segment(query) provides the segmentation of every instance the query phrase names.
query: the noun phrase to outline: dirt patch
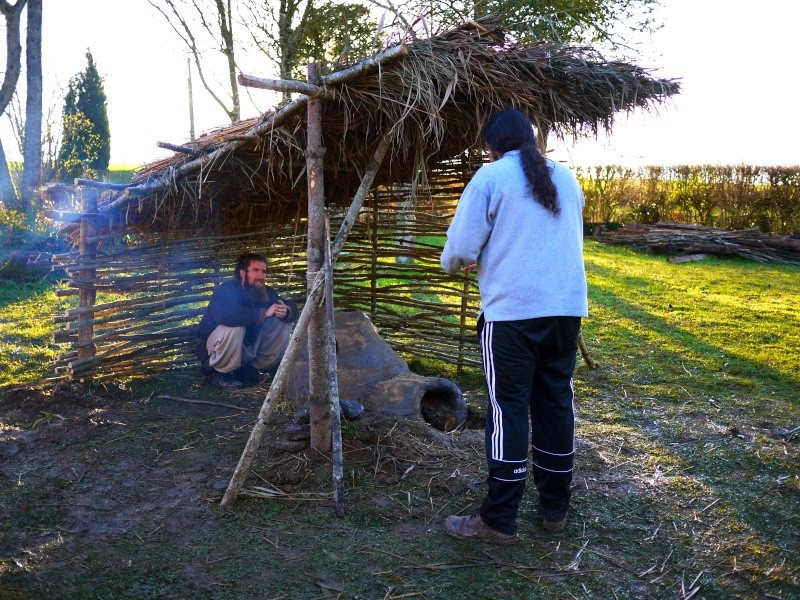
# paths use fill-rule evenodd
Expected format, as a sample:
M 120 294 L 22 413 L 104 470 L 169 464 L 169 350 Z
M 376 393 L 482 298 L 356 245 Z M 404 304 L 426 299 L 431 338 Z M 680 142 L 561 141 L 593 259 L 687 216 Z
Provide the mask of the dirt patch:
M 277 405 L 243 491 L 232 510 L 221 510 L 219 502 L 248 439 L 267 387 L 223 393 L 179 373 L 136 387 L 67 385 L 6 390 L 0 396 L 0 599 L 284 598 L 346 598 L 565 597 L 582 595 L 587 588 L 596 597 L 674 597 L 686 570 L 703 579 L 705 598 L 730 597 L 753 590 L 748 580 L 726 576 L 731 566 L 719 560 L 719 522 L 725 518 L 705 489 L 690 489 L 675 502 L 675 484 L 688 485 L 657 465 L 643 473 L 644 455 L 620 435 L 578 439 L 579 454 L 572 516 L 565 535 L 551 536 L 541 530 L 535 493 L 526 493 L 520 512 L 520 544 L 501 549 L 451 540 L 441 530 L 445 516 L 475 510 L 484 494 L 483 431 L 462 429 L 447 434 L 419 421 L 384 423 L 345 422 L 343 426 L 346 500 L 345 519 L 334 517 L 330 463 L 309 451 L 285 452 L 276 447 L 294 413 L 287 403 Z M 478 425 L 485 400 L 478 390 L 466 390 L 472 424 Z M 733 528 L 736 539 L 724 542 L 737 554 L 757 533 Z M 774 573 L 766 583 L 775 597 L 782 597 Z
M 279 491 L 279 509 L 302 510 L 314 521 L 331 521 L 330 464 L 308 450 L 292 454 L 275 448 L 293 412 L 287 405 L 274 413 L 243 493 L 233 512 L 222 511 L 218 504 L 250 433 L 267 387 L 224 395 L 195 381 L 188 383 L 184 400 L 202 399 L 203 404 L 182 401 L 178 396 L 109 385 L 90 387 L 77 384 L 7 390 L 0 396 L 0 477 L 2 481 L 2 511 L 6 516 L 0 553 L 0 599 L 18 591 L 24 597 L 48 597 L 50 581 L 73 590 L 73 597 L 81 597 L 75 582 L 86 578 L 87 570 L 96 570 L 99 554 L 112 561 L 143 561 L 142 570 L 155 569 L 171 547 L 185 549 L 195 546 L 213 554 L 214 543 L 197 544 L 199 531 L 221 539 L 219 546 L 235 548 L 238 535 L 227 522 L 237 520 L 243 511 L 262 510 L 264 490 Z M 423 423 L 389 424 L 385 427 L 354 422 L 345 424 L 344 449 L 350 488 L 358 488 L 360 483 L 395 486 L 409 471 L 443 467 L 444 462 L 457 460 L 460 453 L 443 434 Z M 202 597 L 214 591 L 206 569 L 190 564 L 179 576 Z M 313 537 L 295 549 L 280 547 L 279 557 L 290 563 L 307 554 L 302 550 Z M 154 562 L 141 558 L 142 548 L 161 545 Z M 374 506 L 387 518 L 398 509 L 396 500 L 389 500 L 387 507 Z M 419 528 L 418 522 L 398 523 L 399 530 L 407 533 Z M 276 576 L 274 564 L 260 577 Z M 175 591 L 174 597 L 187 597 Z

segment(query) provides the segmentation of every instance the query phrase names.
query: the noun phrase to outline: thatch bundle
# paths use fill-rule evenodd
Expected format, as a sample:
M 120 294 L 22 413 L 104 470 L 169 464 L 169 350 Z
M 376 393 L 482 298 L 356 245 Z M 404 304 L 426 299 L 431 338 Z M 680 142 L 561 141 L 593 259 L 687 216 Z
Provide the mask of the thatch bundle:
M 392 130 L 392 150 L 376 180 L 377 185 L 424 181 L 432 168 L 476 146 L 481 120 L 497 109 L 512 105 L 525 110 L 542 130 L 558 133 L 591 132 L 610 128 L 616 112 L 652 106 L 679 90 L 676 81 L 652 78 L 645 70 L 629 64 L 603 61 L 589 49 L 546 42 L 527 45 L 510 44 L 490 18 L 471 22 L 437 36 L 393 48 L 367 62 L 374 67 L 358 65 L 323 78 L 323 134 L 326 196 L 331 205 L 348 204 L 381 135 Z M 305 95 L 262 116 L 218 128 L 185 145 L 171 157 L 151 163 L 140 170 L 126 190 L 113 192 L 100 202 L 100 213 L 109 217 L 111 223 L 126 223 L 144 231 L 172 231 L 179 229 L 231 234 L 254 230 L 265 222 L 285 223 L 303 213 L 306 195 Z

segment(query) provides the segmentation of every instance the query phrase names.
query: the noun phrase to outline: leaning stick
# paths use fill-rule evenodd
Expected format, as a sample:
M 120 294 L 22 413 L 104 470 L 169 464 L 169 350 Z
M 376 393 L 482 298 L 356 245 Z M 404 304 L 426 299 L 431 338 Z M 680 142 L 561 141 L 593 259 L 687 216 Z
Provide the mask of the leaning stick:
M 249 411 L 249 408 L 234 405 L 230 404 L 217 402 L 183 398 L 169 395 L 159 395 L 155 398 L 165 399 L 187 403 L 198 404 L 202 404 L 223 407 L 245 412 Z
M 597 364 L 591 357 L 586 346 L 584 338 L 581 330 L 579 330 L 578 337 L 578 345 L 582 356 L 586 364 L 589 369 L 593 369 L 597 368 Z
M 297 323 L 291 335 L 287 349 L 275 375 L 250 436 L 221 502 L 223 508 L 229 507 L 235 500 L 241 489 L 265 431 L 273 406 L 273 402 L 283 390 L 287 373 L 299 349 L 301 339 L 313 312 L 311 307 L 318 304 L 324 292 L 323 282 L 325 275 L 323 270 L 317 274 Z M 331 252 L 331 260 L 335 261 L 353 225 L 386 153 L 391 145 L 392 129 L 383 136 L 367 169 L 346 216 L 341 225 Z
M 331 414 L 332 462 L 333 467 L 332 472 L 335 511 L 338 517 L 344 517 L 343 455 L 342 450 L 341 417 L 337 367 L 335 320 L 334 316 L 333 271 L 331 259 L 330 216 L 326 214 L 325 223 L 324 270 L 325 274 L 326 316 L 326 333 L 328 349 L 329 391 Z

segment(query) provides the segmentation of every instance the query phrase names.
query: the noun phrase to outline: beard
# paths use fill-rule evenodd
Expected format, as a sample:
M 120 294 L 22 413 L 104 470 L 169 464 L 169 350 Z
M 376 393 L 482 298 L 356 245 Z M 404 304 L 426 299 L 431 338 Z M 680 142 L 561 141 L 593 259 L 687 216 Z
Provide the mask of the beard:
M 269 297 L 266 288 L 266 284 L 257 284 L 245 283 L 244 289 L 249 298 L 259 304 L 267 302 Z

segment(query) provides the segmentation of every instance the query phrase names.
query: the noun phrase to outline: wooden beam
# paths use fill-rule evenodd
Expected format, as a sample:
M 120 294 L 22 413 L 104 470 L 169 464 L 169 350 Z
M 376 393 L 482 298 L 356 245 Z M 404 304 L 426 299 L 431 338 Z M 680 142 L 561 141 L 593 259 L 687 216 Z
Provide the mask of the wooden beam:
M 237 78 L 238 83 L 242 86 L 269 90 L 278 92 L 299 93 L 312 98 L 326 98 L 330 99 L 336 96 L 334 93 L 319 85 L 315 85 L 310 83 L 296 80 L 286 80 L 266 79 L 240 73 Z
M 322 144 L 322 106 L 319 98 L 309 98 L 307 112 L 307 131 L 306 164 L 308 187 L 307 250 L 307 284 L 312 285 L 316 275 L 323 269 L 325 216 L 324 169 L 324 148 Z M 326 368 L 325 323 L 323 311 L 315 309 L 308 330 L 309 398 L 311 437 L 311 448 L 328 457 L 331 451 L 330 406 L 328 399 L 328 378 Z M 308 79 L 310 84 L 318 86 L 320 78 L 318 63 L 310 62 L 308 66 Z
M 408 46 L 404 44 L 399 44 L 380 53 L 357 63 L 351 67 L 335 72 L 323 77 L 322 81 L 323 85 L 337 84 L 363 73 L 371 70 L 379 66 L 385 62 L 404 55 L 408 54 Z
M 326 331 L 326 340 L 328 356 L 328 391 L 331 417 L 330 421 L 332 458 L 332 473 L 334 504 L 335 512 L 338 517 L 344 517 L 343 455 L 341 425 L 341 413 L 338 383 L 338 367 L 336 349 L 337 349 L 335 323 L 333 269 L 331 256 L 330 215 L 326 213 L 325 224 L 325 255 L 324 259 L 325 285 Z
M 96 276 L 96 269 L 87 264 L 94 263 L 96 256 L 97 244 L 87 240 L 97 234 L 97 220 L 92 217 L 84 216 L 80 220 L 79 262 L 88 265 L 80 269 L 77 280 L 87 282 L 94 280 Z M 94 336 L 94 326 L 90 324 L 78 328 L 78 342 L 83 342 L 77 349 L 79 359 L 94 357 L 96 350 L 93 340 Z M 97 198 L 98 192 L 94 189 L 85 189 L 81 191 L 82 199 L 82 210 L 85 216 L 97 212 Z M 96 290 L 93 284 L 79 289 L 79 307 L 88 309 L 93 308 L 96 302 Z
M 127 187 L 128 184 L 119 184 L 80 178 L 74 178 L 74 185 L 82 187 L 87 187 L 100 189 L 123 190 Z
M 174 152 L 186 154 L 193 156 L 198 156 L 206 153 L 205 151 L 195 148 L 183 145 L 177 145 L 165 142 L 159 141 L 157 143 L 157 147 L 173 151 Z

